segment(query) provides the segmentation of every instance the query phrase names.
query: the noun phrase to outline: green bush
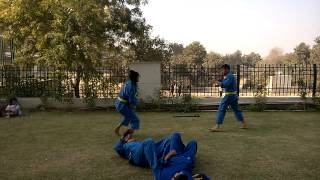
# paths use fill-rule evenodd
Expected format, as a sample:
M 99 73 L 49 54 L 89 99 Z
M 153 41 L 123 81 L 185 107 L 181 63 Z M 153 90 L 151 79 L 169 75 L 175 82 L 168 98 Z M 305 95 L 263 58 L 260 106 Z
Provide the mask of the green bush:
M 144 101 L 140 101 L 140 103 L 137 107 L 138 112 L 139 111 L 156 111 L 163 110 L 175 112 L 193 112 L 197 110 L 198 110 L 198 103 L 197 99 L 196 99 L 190 95 L 185 95 L 181 97 L 162 97 L 162 96 L 155 98 L 148 98 Z
M 253 104 L 248 107 L 249 110 L 254 111 L 261 112 L 265 110 L 266 108 L 266 96 L 267 92 L 264 86 L 260 85 L 258 85 L 258 87 L 256 91 L 254 96 L 255 102 L 255 104 Z
M 307 108 L 307 87 L 305 82 L 303 81 L 305 80 L 299 79 L 298 82 L 298 93 L 300 97 L 303 101 L 303 110 L 306 110 Z

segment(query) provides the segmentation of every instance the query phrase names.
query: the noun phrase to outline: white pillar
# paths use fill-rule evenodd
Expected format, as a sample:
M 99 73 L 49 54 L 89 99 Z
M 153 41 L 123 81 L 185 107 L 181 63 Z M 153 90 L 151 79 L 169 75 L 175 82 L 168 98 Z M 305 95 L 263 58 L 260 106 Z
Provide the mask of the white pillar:
M 161 85 L 161 66 L 159 62 L 138 62 L 140 63 L 135 63 L 130 66 L 130 69 L 137 71 L 140 75 L 140 80 L 138 84 L 139 88 L 139 97 L 143 98 L 145 100 L 158 98 L 159 93 Z

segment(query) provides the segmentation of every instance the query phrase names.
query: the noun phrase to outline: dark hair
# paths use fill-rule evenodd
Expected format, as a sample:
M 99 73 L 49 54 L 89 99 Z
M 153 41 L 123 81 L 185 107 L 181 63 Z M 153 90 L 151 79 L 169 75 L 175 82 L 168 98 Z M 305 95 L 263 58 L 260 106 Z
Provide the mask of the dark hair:
M 230 70 L 231 69 L 230 66 L 231 65 L 225 64 L 221 66 L 221 68 Z
M 135 85 L 138 81 L 138 77 L 140 76 L 139 73 L 133 70 L 130 70 L 129 73 L 129 78 Z
M 188 180 L 188 176 L 184 174 L 180 174 L 172 179 L 176 180 Z
M 9 104 L 12 105 L 14 100 L 15 101 L 17 102 L 17 98 L 13 97 L 15 98 L 10 98 L 9 100 Z

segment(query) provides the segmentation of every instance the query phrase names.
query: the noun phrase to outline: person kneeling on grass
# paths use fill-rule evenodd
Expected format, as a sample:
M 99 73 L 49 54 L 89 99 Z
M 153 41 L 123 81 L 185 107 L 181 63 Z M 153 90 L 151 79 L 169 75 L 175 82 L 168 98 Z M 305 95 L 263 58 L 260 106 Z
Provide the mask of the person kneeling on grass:
M 6 112 L 6 117 L 8 117 L 8 118 L 22 115 L 21 107 L 20 106 L 16 98 L 11 98 L 9 101 L 9 103 L 6 108 L 5 110 Z
M 120 128 L 123 126 L 127 126 L 130 124 L 132 130 L 138 130 L 140 127 L 140 121 L 138 117 L 134 111 L 133 110 L 133 106 L 136 106 L 138 103 L 137 94 L 137 84 L 139 81 L 139 73 L 132 70 L 130 70 L 129 73 L 129 80 L 126 81 L 123 87 L 120 92 L 118 97 L 115 103 L 115 106 L 118 112 L 123 116 L 123 120 L 116 126 L 114 130 L 117 135 L 120 136 Z
M 125 133 L 123 137 L 114 147 L 118 154 L 128 159 L 131 164 L 139 166 L 147 166 L 151 167 L 155 180 L 169 180 L 173 179 L 176 180 L 191 179 L 202 180 L 210 179 L 203 174 L 197 174 L 192 177 L 192 169 L 194 166 L 195 156 L 197 148 L 197 144 L 196 141 L 191 141 L 185 146 L 182 141 L 180 133 L 173 133 L 172 135 L 157 142 L 150 139 L 145 140 L 141 142 L 134 140 L 129 130 Z

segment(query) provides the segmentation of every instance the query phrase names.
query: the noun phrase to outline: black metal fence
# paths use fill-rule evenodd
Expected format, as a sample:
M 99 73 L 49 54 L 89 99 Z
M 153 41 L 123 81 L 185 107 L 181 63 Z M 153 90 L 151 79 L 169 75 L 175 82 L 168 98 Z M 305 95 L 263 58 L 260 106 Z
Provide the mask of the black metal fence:
M 7 66 L 0 67 L 1 74 L 0 81 L 0 97 L 14 96 L 21 97 L 39 97 L 44 96 L 58 98 L 69 98 L 76 97 L 77 91 L 81 97 L 116 98 L 127 76 L 127 69 L 119 68 L 107 68 L 109 67 L 98 68 L 93 72 L 83 72 L 80 78 L 76 70 L 65 70 L 47 67 L 45 68 L 34 67 L 30 68 L 23 68 Z M 266 92 L 266 96 L 300 96 L 302 92 L 309 97 L 315 95 L 320 89 L 320 65 L 308 65 L 304 66 L 294 65 L 290 66 L 284 65 L 259 65 L 254 67 L 241 65 L 234 65 L 231 70 L 237 78 L 239 96 L 254 96 L 259 88 L 263 88 Z M 208 68 L 195 68 L 179 66 L 162 67 L 161 74 L 161 94 L 168 97 L 175 96 L 191 95 L 197 97 L 218 97 L 222 95 L 222 89 L 214 84 L 215 80 L 224 78 L 219 65 Z M 81 79 L 77 88 L 77 79 Z
M 256 94 L 257 90 L 263 88 L 267 96 L 301 96 L 302 92 L 307 96 L 314 96 L 320 87 L 320 65 L 307 65 L 303 66 L 295 65 L 278 65 L 261 65 L 253 66 L 235 65 L 231 67 L 231 71 L 237 78 L 238 91 L 240 96 L 253 96 Z M 217 97 L 222 96 L 222 89 L 214 84 L 215 81 L 223 78 L 222 72 L 219 65 L 208 68 L 193 68 L 180 66 L 170 67 L 162 67 L 162 93 L 167 96 L 181 96 L 187 94 L 198 97 Z
M 3 97 L 13 96 L 22 97 L 39 97 L 44 96 L 58 98 L 56 99 L 65 98 L 73 98 L 78 90 L 80 97 L 84 97 L 113 98 L 117 97 L 119 91 L 123 83 L 126 79 L 127 69 L 111 68 L 98 68 L 93 72 L 83 72 L 79 75 L 76 70 L 65 70 L 54 68 L 39 68 L 35 67 L 29 68 L 23 68 L 8 66 L 0 67 L 1 74 L 0 85 L 0 96 Z M 77 78 L 80 77 L 79 86 L 77 87 Z

